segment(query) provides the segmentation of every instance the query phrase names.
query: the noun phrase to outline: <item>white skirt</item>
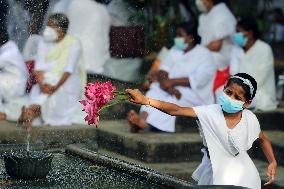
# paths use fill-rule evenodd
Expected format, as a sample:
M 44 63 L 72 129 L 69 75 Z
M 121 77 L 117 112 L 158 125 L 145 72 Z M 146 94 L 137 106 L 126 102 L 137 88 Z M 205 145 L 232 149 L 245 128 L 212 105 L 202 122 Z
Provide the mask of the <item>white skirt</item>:
M 202 161 L 194 172 L 193 171 L 192 178 L 199 183 L 197 184 L 199 185 L 213 185 L 213 176 L 212 165 L 210 159 L 208 157 L 207 153 L 205 149 L 202 149 L 203 155 Z

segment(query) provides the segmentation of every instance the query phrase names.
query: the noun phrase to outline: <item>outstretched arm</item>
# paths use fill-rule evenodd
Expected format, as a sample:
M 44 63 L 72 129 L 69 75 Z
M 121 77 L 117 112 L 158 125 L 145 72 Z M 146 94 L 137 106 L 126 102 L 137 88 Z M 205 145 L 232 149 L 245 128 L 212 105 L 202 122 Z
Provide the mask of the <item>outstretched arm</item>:
M 151 99 L 145 96 L 137 89 L 127 89 L 126 92 L 130 94 L 130 102 L 143 105 L 149 105 L 162 111 L 170 115 L 175 116 L 184 116 L 196 118 L 197 116 L 194 111 L 193 108 L 189 107 L 181 107 L 175 104 L 157 100 L 153 99 Z
M 275 176 L 277 167 L 277 163 L 274 156 L 273 150 L 271 144 L 269 140 L 262 131 L 259 136 L 260 141 L 261 139 L 262 145 L 262 149 L 269 163 L 269 164 L 267 172 L 267 176 L 269 177 L 269 181 L 266 183 L 264 184 L 267 185 L 273 183 L 274 179 L 275 181 Z

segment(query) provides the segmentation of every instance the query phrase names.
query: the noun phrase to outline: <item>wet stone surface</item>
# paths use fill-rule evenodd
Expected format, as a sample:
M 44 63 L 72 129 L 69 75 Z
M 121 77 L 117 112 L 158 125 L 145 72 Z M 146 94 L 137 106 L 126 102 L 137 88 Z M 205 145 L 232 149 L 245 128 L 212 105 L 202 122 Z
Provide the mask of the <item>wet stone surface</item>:
M 19 180 L 10 178 L 7 174 L 4 167 L 4 162 L 2 158 L 0 161 L 0 188 L 15 189 L 21 188 L 22 189 L 37 189 L 41 188 L 48 189 L 57 189 L 66 188 L 71 189 L 82 188 L 103 189 L 122 188 L 129 189 L 127 188 L 136 189 L 148 189 L 152 188 L 159 189 L 164 189 L 165 187 L 160 186 L 154 183 L 138 178 L 104 167 L 98 166 L 86 160 L 76 157 L 62 153 L 54 153 L 54 156 L 52 164 L 52 170 L 48 175 L 46 179 L 30 180 Z

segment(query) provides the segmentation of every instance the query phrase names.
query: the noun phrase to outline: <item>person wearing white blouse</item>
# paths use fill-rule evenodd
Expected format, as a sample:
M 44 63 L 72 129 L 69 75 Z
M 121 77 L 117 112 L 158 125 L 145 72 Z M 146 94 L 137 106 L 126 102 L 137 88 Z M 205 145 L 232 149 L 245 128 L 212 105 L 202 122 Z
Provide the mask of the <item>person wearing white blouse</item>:
M 66 35 L 69 23 L 68 18 L 63 14 L 54 14 L 49 17 L 48 24 L 43 33 L 44 40 L 39 43 L 35 64 L 35 70 L 38 82 L 38 84 L 33 87 L 30 94 L 29 99 L 25 107 L 23 107 L 21 116 L 20 116 L 19 121 L 25 123 L 26 127 L 31 127 L 32 122 L 35 118 L 40 117 L 44 124 L 55 126 L 68 125 L 72 125 L 72 119 L 76 110 L 77 104 L 81 97 L 82 91 L 86 81 L 86 74 L 84 64 L 82 60 L 81 46 L 79 41 L 75 38 L 69 35 Z
M 217 68 L 216 76 L 214 82 L 214 92 L 217 97 L 222 93 L 223 87 L 229 77 L 229 68 L 231 51 L 233 47 L 233 42 L 231 38 L 235 31 L 237 21 L 235 17 L 225 3 L 222 2 L 222 0 L 196 0 L 196 5 L 198 9 L 201 13 L 199 17 L 199 21 L 198 32 L 201 38 L 201 45 L 209 49 L 213 57 L 213 62 Z M 215 99 L 218 100 L 218 98 Z
M 25 94 L 26 84 L 28 76 L 28 72 L 26 67 L 22 56 L 18 48 L 18 47 L 14 41 L 10 41 L 7 32 L 4 31 L 0 33 L 0 91 L 0 120 L 5 120 L 8 115 L 6 110 L 5 105 L 11 101 L 15 98 L 19 97 Z
M 216 69 L 213 63 L 213 59 L 208 49 L 200 45 L 199 46 L 200 39 L 194 26 L 187 23 L 184 23 L 177 27 L 176 32 L 175 44 L 169 51 L 166 58 L 161 63 L 160 68 L 157 74 L 157 81 L 152 82 L 149 90 L 145 96 L 175 103 L 184 106 L 194 106 L 210 104 L 214 102 L 213 85 L 213 80 L 215 75 Z M 147 106 L 142 106 L 140 110 L 140 116 L 132 109 L 128 114 L 128 120 L 130 124 L 130 131 L 136 131 L 141 129 L 149 131 L 154 131 L 175 132 L 175 116 L 171 116 L 154 108 Z
M 277 105 L 276 96 L 275 75 L 274 66 L 274 60 L 273 53 L 271 48 L 268 44 L 263 41 L 259 39 L 259 33 L 257 25 L 256 20 L 252 18 L 244 18 L 239 21 L 237 25 L 237 30 L 233 37 L 234 40 L 237 45 L 233 50 L 231 56 L 230 70 L 230 74 L 233 75 L 239 72 L 247 73 L 253 76 L 256 80 L 258 84 L 258 90 L 255 98 L 250 107 L 256 110 L 260 110 L 265 111 L 272 110 L 276 109 Z

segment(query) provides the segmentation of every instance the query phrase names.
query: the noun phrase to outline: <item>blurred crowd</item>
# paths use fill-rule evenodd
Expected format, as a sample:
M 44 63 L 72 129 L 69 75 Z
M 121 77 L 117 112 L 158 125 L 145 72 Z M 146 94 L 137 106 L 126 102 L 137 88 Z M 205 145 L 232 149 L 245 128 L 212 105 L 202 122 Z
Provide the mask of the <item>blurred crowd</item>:
M 92 0 L 59 0 L 48 12 L 48 18 L 41 31 L 34 23 L 29 25 L 30 36 L 25 43 L 22 53 L 14 41 L 9 38 L 8 29 L 4 26 L 7 22 L 6 16 L 8 8 L 8 2 L 1 1 L 0 30 L 0 120 L 15 120 L 28 126 L 45 124 L 55 126 L 76 124 L 75 116 L 81 108 L 78 102 L 82 97 L 82 93 L 86 82 L 87 71 L 99 74 L 103 72 L 105 62 L 110 58 L 109 45 L 109 34 L 111 25 L 127 25 L 127 21 L 120 13 L 124 13 L 123 10 L 111 8 Z M 162 49 L 148 74 L 149 85 L 146 95 L 152 98 L 175 103 L 181 106 L 197 106 L 217 103 L 216 99 L 222 93 L 224 85 L 230 76 L 240 72 L 247 73 L 253 76 L 259 84 L 255 100 L 251 104 L 250 109 L 265 111 L 277 109 L 273 52 L 270 45 L 262 40 L 256 20 L 252 17 L 236 18 L 224 2 L 217 0 L 195 0 L 196 6 L 200 13 L 198 25 L 188 22 L 176 26 L 174 44 L 170 49 L 164 48 Z M 148 106 L 142 106 L 139 114 L 132 109 L 127 115 L 133 132 L 140 130 L 175 132 L 175 118 Z M 283 13 L 276 9 L 272 15 L 277 21 L 273 38 L 278 39 L 283 38 Z M 43 5 L 43 11 L 48 10 L 48 1 Z M 45 23 L 42 17 L 39 23 Z M 115 0 L 109 7 L 114 6 Z
M 116 2 L 108 5 L 99 3 L 92 0 L 46 0 L 39 2 L 30 0 L 22 1 L 7 0 L 0 3 L 1 12 L 0 19 L 1 23 L 0 42 L 0 120 L 4 119 L 17 121 L 24 124 L 29 127 L 32 125 L 51 125 L 55 126 L 68 125 L 78 122 L 84 124 L 84 118 L 78 101 L 84 97 L 82 95 L 86 81 L 87 73 L 92 73 L 101 74 L 104 69 L 104 65 L 110 57 L 109 46 L 109 35 L 111 25 L 116 26 L 120 26 L 127 25 L 127 20 L 123 19 L 118 11 L 120 7 Z M 13 37 L 24 31 L 17 31 L 17 27 L 21 27 L 21 23 L 25 22 L 25 14 L 21 15 L 23 19 L 18 23 L 14 24 L 14 22 L 10 22 L 9 17 L 14 16 L 16 22 L 19 14 L 27 11 L 31 16 L 30 20 L 27 24 L 30 35 L 21 49 L 21 39 Z M 12 25 L 15 30 L 10 30 Z
M 151 98 L 174 103 L 186 107 L 192 107 L 217 103 L 218 96 L 223 92 L 223 89 L 229 77 L 237 73 L 246 73 L 254 77 L 258 83 L 256 96 L 252 102 L 249 108 L 254 111 L 267 111 L 276 109 L 278 104 L 276 97 L 276 84 L 273 52 L 270 45 L 261 39 L 261 35 L 257 21 L 253 16 L 242 17 L 237 19 L 225 3 L 219 0 L 196 0 L 195 4 L 200 13 L 198 22 L 198 26 L 190 26 L 189 22 L 176 27 L 174 44 L 169 50 L 165 47 L 161 50 L 148 74 L 148 85 L 145 85 L 148 90 L 146 96 Z M 175 120 L 176 118 L 149 106 L 142 106 L 139 113 L 131 109 L 128 114 L 128 120 L 131 126 L 131 132 L 137 132 L 141 130 L 161 132 L 175 132 Z M 281 21 L 284 15 L 277 9 L 271 11 L 270 15 L 270 19 L 275 21 L 273 27 L 273 32 L 270 32 L 269 41 L 280 41 L 283 37 L 281 32 L 283 25 Z

